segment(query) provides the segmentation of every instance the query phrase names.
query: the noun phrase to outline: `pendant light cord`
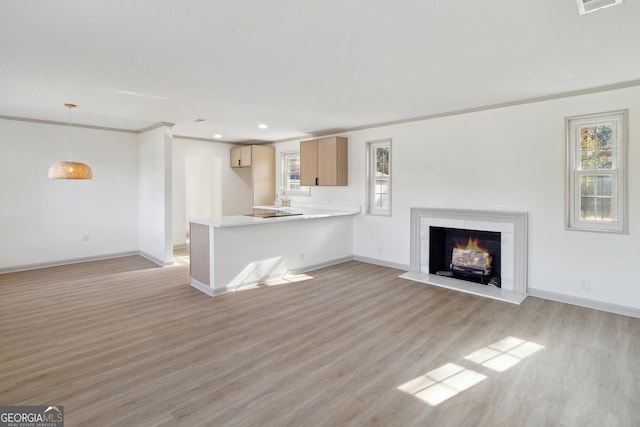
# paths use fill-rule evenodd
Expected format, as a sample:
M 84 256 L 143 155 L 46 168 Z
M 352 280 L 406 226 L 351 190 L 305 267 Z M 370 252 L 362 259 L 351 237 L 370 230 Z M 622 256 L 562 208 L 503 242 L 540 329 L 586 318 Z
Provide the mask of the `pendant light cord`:
M 69 132 L 68 153 L 68 161 L 71 161 L 71 153 L 72 137 L 71 116 L 72 109 L 76 107 L 76 104 L 66 103 L 65 106 L 69 109 L 69 113 L 68 126 Z

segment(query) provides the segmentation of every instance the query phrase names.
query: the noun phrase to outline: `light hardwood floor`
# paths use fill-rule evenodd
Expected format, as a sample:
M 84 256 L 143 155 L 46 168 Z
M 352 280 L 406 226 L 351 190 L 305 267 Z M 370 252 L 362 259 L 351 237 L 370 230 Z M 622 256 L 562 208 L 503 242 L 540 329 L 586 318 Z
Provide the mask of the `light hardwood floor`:
M 139 256 L 0 275 L 0 405 L 64 405 L 67 426 L 459 426 L 640 426 L 640 320 L 530 297 L 518 306 L 399 279 L 401 271 L 352 261 L 309 273 L 310 279 L 277 286 L 267 286 L 210 298 L 190 287 L 187 263 L 161 269 Z

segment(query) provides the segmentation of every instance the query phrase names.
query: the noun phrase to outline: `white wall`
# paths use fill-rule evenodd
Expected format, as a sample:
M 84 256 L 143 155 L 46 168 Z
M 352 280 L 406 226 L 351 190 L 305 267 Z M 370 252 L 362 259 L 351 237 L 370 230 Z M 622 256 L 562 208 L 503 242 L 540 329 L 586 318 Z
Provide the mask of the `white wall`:
M 366 189 L 364 165 L 366 142 L 392 137 L 393 192 L 391 217 L 378 217 L 361 214 L 354 219 L 354 251 L 356 256 L 373 258 L 389 263 L 408 265 L 410 245 L 410 207 L 427 207 L 524 211 L 529 212 L 529 288 L 640 309 L 640 291 L 636 255 L 640 246 L 640 201 L 637 195 L 640 184 L 640 152 L 637 139 L 640 135 L 640 87 L 630 88 L 398 125 L 380 127 L 343 134 L 349 138 L 349 187 L 312 188 L 310 198 L 295 197 L 293 202 L 359 204 L 365 211 Z M 565 143 L 564 117 L 608 111 L 629 108 L 629 219 L 629 235 L 619 235 L 564 230 Z M 276 143 L 278 166 L 281 152 L 295 149 L 299 143 L 295 142 Z M 591 280 L 591 291 L 580 290 L 580 278 Z
M 205 218 L 220 217 L 222 214 L 221 204 L 222 194 L 221 178 L 222 174 L 222 163 L 220 157 L 187 155 L 185 165 L 185 196 L 186 214 L 187 218 Z M 183 232 L 188 230 L 188 223 L 184 223 Z
M 138 251 L 138 151 L 137 134 L 82 128 L 71 128 L 71 145 L 68 126 L 0 119 L 0 270 L 22 268 Z M 93 179 L 85 181 L 61 180 L 49 180 L 47 174 L 49 166 L 56 161 L 68 160 L 70 145 L 72 160 L 86 163 L 93 169 Z
M 247 213 L 251 203 L 250 168 L 233 169 L 229 166 L 230 162 L 230 149 L 236 145 L 224 143 L 175 137 L 173 141 L 173 246 L 185 245 L 185 228 L 188 221 L 186 210 L 186 156 L 198 156 L 206 158 L 212 158 L 220 162 L 221 197 L 220 203 L 222 215 L 235 215 Z
M 171 263 L 173 258 L 172 233 L 172 143 L 171 130 L 165 125 L 139 134 L 139 239 L 138 243 L 140 252 L 148 258 L 161 265 Z

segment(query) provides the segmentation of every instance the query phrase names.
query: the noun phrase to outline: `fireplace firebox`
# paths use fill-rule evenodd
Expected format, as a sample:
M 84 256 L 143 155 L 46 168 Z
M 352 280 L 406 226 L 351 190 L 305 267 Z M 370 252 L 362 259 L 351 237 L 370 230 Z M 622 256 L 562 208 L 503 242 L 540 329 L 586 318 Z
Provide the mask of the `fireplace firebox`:
M 501 287 L 501 233 L 499 232 L 429 226 L 429 273 L 496 287 Z

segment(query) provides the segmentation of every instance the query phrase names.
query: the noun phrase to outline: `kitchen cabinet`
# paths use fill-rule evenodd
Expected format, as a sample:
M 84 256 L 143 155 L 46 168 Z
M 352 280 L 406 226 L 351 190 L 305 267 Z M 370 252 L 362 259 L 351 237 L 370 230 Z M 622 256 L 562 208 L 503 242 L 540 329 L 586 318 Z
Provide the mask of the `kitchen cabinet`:
M 250 168 L 251 206 L 262 205 L 271 205 L 274 203 L 276 191 L 275 176 L 275 148 L 273 147 L 258 145 L 247 145 L 249 146 L 236 147 L 231 149 L 230 158 L 231 168 Z
M 252 196 L 252 206 L 261 205 L 271 205 L 274 203 L 276 191 L 275 158 L 275 148 L 267 146 L 251 145 L 251 174 Z
M 300 142 L 300 164 L 301 186 L 348 186 L 348 151 L 347 138 L 343 137 L 330 137 L 304 141 Z
M 231 149 L 230 160 L 230 166 L 233 168 L 244 167 L 248 167 L 252 165 L 252 146 L 244 146 L 240 147 L 236 147 Z

